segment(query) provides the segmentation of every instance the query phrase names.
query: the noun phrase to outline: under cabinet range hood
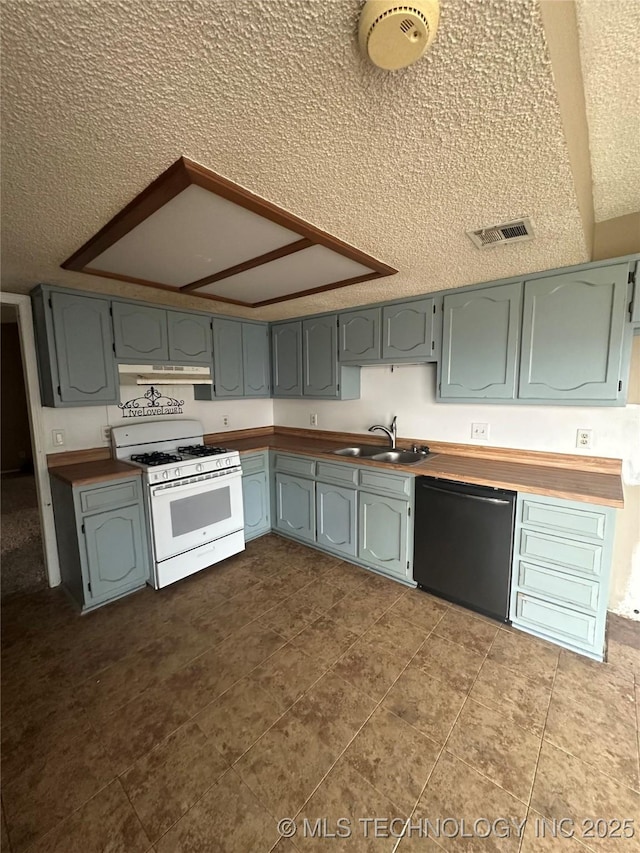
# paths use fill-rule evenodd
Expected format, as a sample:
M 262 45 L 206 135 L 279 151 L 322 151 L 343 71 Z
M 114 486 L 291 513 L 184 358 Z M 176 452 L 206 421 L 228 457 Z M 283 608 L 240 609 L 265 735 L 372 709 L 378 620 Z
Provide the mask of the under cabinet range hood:
M 206 366 L 182 365 L 158 365 L 118 364 L 118 370 L 121 384 L 128 385 L 212 385 L 212 378 L 211 369 Z

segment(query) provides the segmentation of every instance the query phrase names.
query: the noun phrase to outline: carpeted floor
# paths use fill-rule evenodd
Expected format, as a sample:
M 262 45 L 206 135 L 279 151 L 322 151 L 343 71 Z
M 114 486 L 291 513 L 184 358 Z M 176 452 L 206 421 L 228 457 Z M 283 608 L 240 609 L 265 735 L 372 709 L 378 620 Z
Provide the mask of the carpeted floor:
M 37 502 L 35 479 L 34 475 L 3 475 L 0 482 L 0 521 L 1 525 L 0 548 L 0 595 L 3 600 L 20 593 L 36 591 L 47 587 L 42 548 L 41 528 Z

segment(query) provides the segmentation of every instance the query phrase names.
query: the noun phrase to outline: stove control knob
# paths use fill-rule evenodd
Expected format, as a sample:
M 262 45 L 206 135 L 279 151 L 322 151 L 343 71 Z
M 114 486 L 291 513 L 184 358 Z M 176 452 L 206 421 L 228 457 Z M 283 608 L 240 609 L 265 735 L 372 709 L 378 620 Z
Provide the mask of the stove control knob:
M 179 468 L 176 468 L 174 471 L 174 475 L 175 477 L 179 477 L 181 472 Z
M 163 471 L 162 473 L 162 477 L 163 479 L 167 479 L 168 477 L 168 471 Z
M 225 461 L 225 466 L 229 466 L 231 464 L 231 460 L 228 458 L 226 458 Z
M 195 469 L 197 473 L 202 472 L 203 468 L 202 464 L 201 463 L 197 463 Z
M 218 468 L 222 467 L 222 461 L 223 460 L 219 459 L 217 460 L 216 461 L 216 467 Z

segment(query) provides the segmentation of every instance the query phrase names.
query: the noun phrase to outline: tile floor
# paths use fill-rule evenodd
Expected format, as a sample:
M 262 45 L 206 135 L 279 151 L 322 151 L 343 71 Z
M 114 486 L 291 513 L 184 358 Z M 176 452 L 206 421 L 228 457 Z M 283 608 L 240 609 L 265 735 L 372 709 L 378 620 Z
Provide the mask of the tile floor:
M 148 589 L 81 618 L 58 589 L 15 598 L 2 607 L 2 848 L 17 853 L 147 853 L 246 853 L 327 851 L 522 851 L 640 851 L 640 790 L 638 756 L 638 710 L 640 703 L 640 626 L 619 619 L 611 624 L 610 663 L 602 666 L 370 573 L 271 535 L 250 545 L 244 554 L 161 592 Z M 536 820 L 573 819 L 578 834 L 590 828 L 582 820 L 603 819 L 587 839 L 536 838 Z M 346 834 L 351 819 L 351 837 L 278 837 L 277 821 L 285 817 Z M 598 838 L 599 834 L 615 835 L 622 820 L 635 819 L 634 838 Z M 395 838 L 407 817 L 412 820 L 407 837 Z M 528 817 L 522 839 L 514 828 Z M 496 821 L 496 832 L 487 835 L 488 821 Z

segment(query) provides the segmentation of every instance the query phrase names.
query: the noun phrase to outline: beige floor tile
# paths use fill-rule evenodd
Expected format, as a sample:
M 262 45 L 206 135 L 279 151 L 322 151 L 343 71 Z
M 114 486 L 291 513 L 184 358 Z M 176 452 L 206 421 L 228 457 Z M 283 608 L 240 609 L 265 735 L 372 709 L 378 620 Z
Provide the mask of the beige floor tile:
M 348 595 L 327 611 L 327 616 L 348 630 L 359 635 L 363 633 L 375 623 L 390 606 L 382 601 L 378 597 L 372 601 L 369 596 L 359 597 L 355 595 Z
M 398 814 L 409 816 L 435 763 L 441 748 L 436 742 L 421 734 L 400 718 L 380 706 L 351 743 L 344 755 L 344 760 L 356 769 L 366 780 L 396 805 Z
M 237 775 L 234 771 L 230 769 L 160 840 L 156 846 L 157 853 L 219 853 L 267 853 L 275 844 L 278 838 L 276 822 Z
M 428 678 L 416 667 L 408 667 L 397 680 L 384 700 L 385 707 L 440 744 L 444 743 L 465 701 L 465 695 L 457 691 L 446 683 L 434 678 Z
M 612 707 L 616 707 L 616 714 L 631 726 L 635 724 L 634 678 L 632 673 L 619 670 L 606 664 L 593 661 L 563 649 L 560 654 L 558 668 L 554 685 L 554 695 L 560 695 L 569 700 L 571 699 L 584 706 L 584 696 L 589 695 L 589 711 L 603 722 L 609 719 Z
M 447 743 L 447 750 L 524 802 L 528 804 L 540 747 L 540 737 L 522 729 L 498 712 L 477 703 L 470 699 L 465 704 Z
M 178 729 L 124 773 L 120 780 L 150 840 L 155 841 L 169 829 L 228 769 L 228 764 L 199 726 L 191 722 Z
M 293 638 L 292 643 L 311 657 L 328 667 L 332 665 L 357 639 L 358 635 L 347 629 L 327 615 L 325 614 Z
M 336 587 L 345 594 L 356 595 L 362 591 L 363 586 L 367 580 L 367 571 L 353 565 L 337 559 L 332 565 L 328 566 L 323 570 L 322 579 Z
M 490 660 L 485 660 L 470 693 L 470 697 L 481 704 L 498 712 L 516 724 L 541 737 L 543 730 L 552 691 L 543 684 L 535 682 Z
M 149 841 L 119 781 L 116 780 L 100 791 L 80 808 L 29 849 L 29 853 L 110 853 L 144 853 L 150 849 Z
M 393 853 L 442 853 L 443 849 L 439 844 L 425 833 L 414 830 L 407 829 L 408 834 L 402 837 L 397 848 Z
M 409 660 L 416 652 L 428 635 L 429 631 L 419 627 L 400 616 L 392 609 L 383 614 L 363 635 L 363 639 L 378 648 L 405 661 Z
M 551 687 L 558 662 L 559 648 L 515 629 L 511 630 L 500 629 L 488 653 L 489 659 L 530 679 Z
M 547 742 L 543 742 L 531 800 L 531 808 L 548 818 L 559 820 L 566 818 L 573 820 L 581 835 L 584 821 L 588 819 L 621 820 L 630 819 L 636 822 L 634 838 L 625 839 L 623 844 L 613 837 L 584 840 L 596 851 L 624 851 L 630 853 L 640 850 L 640 834 L 637 830 L 638 815 L 640 811 L 640 795 L 611 778 L 600 773 L 575 757 Z
M 439 819 L 441 834 L 435 839 L 445 850 L 460 853 L 518 853 L 528 807 L 509 793 L 446 751 L 439 759 L 413 817 L 413 821 L 423 821 L 427 818 L 437 827 Z M 487 821 L 501 820 L 499 826 L 504 838 L 493 832 L 482 838 L 487 832 Z M 406 850 L 414 851 L 414 847 L 400 845 L 402 853 Z M 448 818 L 454 818 L 453 822 L 443 823 Z M 415 850 L 421 850 L 420 844 L 415 844 Z M 479 831 L 474 832 L 475 825 Z
M 282 712 L 289 708 L 326 671 L 325 666 L 289 642 L 278 650 L 262 664 L 251 673 L 251 680 L 262 688 L 271 698 L 272 703 Z
M 571 835 L 575 828 L 569 823 L 555 823 L 531 809 L 528 814 L 520 853 L 571 853 L 584 853 L 592 848 L 585 845 Z
M 316 611 L 325 612 L 335 605 L 344 597 L 345 593 L 337 587 L 321 579 L 310 583 L 292 595 L 289 600 L 291 604 L 296 604 L 300 603 L 309 607 Z
M 391 612 L 429 632 L 434 629 L 449 609 L 448 603 L 434 597 L 420 590 L 410 590 L 393 605 Z
M 366 633 L 334 664 L 333 671 L 356 688 L 377 701 L 381 700 L 386 693 L 404 669 L 409 658 L 392 654 L 367 640 Z
M 617 641 L 610 638 L 607 643 L 607 659 L 610 664 L 618 669 L 629 672 L 634 674 L 636 678 L 640 679 L 640 649 Z
M 286 639 L 290 639 L 303 630 L 321 616 L 321 611 L 315 609 L 306 603 L 290 598 L 281 602 L 261 616 L 259 620 L 261 624 L 271 629 Z
M 486 654 L 496 636 L 499 627 L 498 623 L 479 618 L 467 611 L 451 607 L 433 631 L 438 635 L 450 641 L 458 643 L 480 654 Z
M 5 853 L 10 853 L 10 848 L 8 832 L 4 815 L 4 807 L 0 811 L 0 851 L 5 851 Z
M 442 638 L 434 634 L 430 635 L 412 660 L 411 665 L 420 669 L 427 678 L 433 676 L 447 683 L 456 690 L 463 693 L 468 692 L 477 676 L 485 656 L 458 644 Z

